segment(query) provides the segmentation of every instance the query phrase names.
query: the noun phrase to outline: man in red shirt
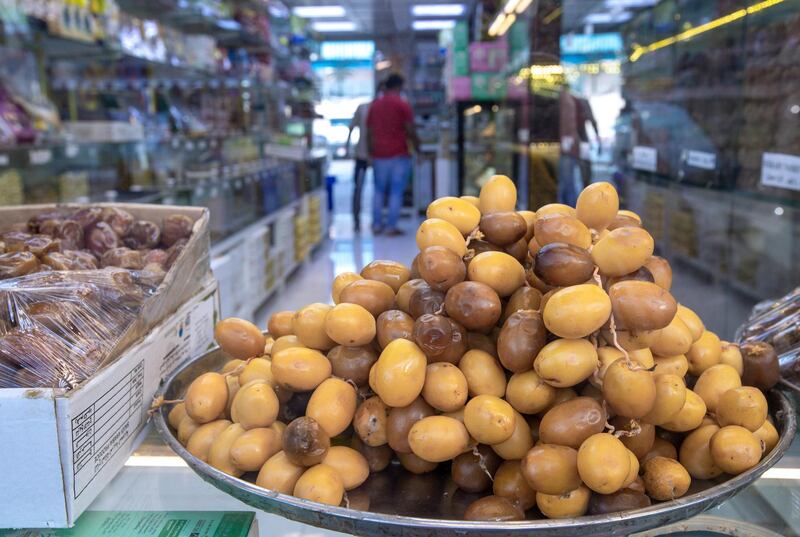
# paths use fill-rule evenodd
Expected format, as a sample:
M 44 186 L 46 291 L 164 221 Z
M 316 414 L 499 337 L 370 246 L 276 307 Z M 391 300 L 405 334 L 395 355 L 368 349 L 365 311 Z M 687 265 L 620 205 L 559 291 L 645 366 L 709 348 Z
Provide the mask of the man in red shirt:
M 409 150 L 409 141 L 418 151 L 419 143 L 414 126 L 413 112 L 410 105 L 400 94 L 404 81 L 400 74 L 391 74 L 386 81 L 384 93 L 376 98 L 370 106 L 367 121 L 369 147 L 374 173 L 373 233 L 378 234 L 384 230 L 383 219 L 384 200 L 388 192 L 388 216 L 386 224 L 386 234 L 391 236 L 404 234 L 397 226 L 402 203 L 405 186 L 411 171 L 411 158 Z

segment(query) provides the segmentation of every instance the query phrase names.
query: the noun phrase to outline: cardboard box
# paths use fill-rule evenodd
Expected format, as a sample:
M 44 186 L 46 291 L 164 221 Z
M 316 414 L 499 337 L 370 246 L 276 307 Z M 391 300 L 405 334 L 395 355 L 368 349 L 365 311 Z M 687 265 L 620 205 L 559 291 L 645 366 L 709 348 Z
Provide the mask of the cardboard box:
M 198 294 L 110 365 L 77 388 L 67 392 L 56 389 L 0 389 L 0 469 L 0 527 L 66 527 L 74 525 L 76 520 L 120 469 L 134 447 L 134 441 L 147 420 L 147 412 L 155 392 L 162 379 L 186 359 L 202 353 L 213 345 L 213 328 L 218 315 L 218 297 L 216 281 L 209 277 Z
M 176 310 L 188 300 L 199 292 L 209 276 L 210 270 L 209 251 L 210 247 L 209 230 L 209 212 L 207 208 L 177 206 L 119 203 L 100 203 L 96 204 L 47 204 L 0 207 L 0 230 L 8 229 L 11 225 L 26 222 L 31 218 L 42 213 L 62 208 L 66 211 L 77 210 L 88 206 L 115 207 L 128 211 L 137 219 L 149 220 L 160 224 L 166 216 L 177 214 L 185 215 L 194 220 L 193 233 L 184 250 L 173 265 L 154 295 L 145 302 L 138 318 L 120 337 L 111 351 L 104 361 L 104 365 L 110 363 L 134 342 L 144 336 L 150 329 Z

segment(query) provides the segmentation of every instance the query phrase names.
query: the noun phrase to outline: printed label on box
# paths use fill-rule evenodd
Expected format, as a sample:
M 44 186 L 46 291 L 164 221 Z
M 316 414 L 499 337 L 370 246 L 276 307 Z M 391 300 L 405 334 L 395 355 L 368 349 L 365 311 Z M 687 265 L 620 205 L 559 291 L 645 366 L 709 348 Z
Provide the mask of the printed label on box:
M 634 146 L 631 156 L 631 164 L 634 169 L 653 172 L 657 171 L 657 151 L 654 147 L 640 146 Z
M 716 154 L 709 152 L 693 150 L 685 150 L 685 161 L 687 165 L 696 168 L 707 170 L 712 170 L 716 169 Z
M 775 153 L 768 153 L 764 152 L 762 160 L 761 182 L 763 185 L 800 191 L 800 157 L 794 155 Z
M 70 397 L 58 401 L 58 410 L 67 420 L 65 434 L 70 444 L 62 449 L 62 454 L 68 455 L 68 492 L 75 502 L 70 515 L 75 516 L 87 507 L 128 456 L 136 436 L 146 422 L 149 404 L 161 380 L 186 359 L 201 354 L 213 344 L 213 330 L 217 300 L 215 290 L 206 294 L 189 307 L 185 307 L 163 325 L 158 327 L 140 343 L 129 349 L 119 361 L 110 365 L 86 387 L 80 389 Z

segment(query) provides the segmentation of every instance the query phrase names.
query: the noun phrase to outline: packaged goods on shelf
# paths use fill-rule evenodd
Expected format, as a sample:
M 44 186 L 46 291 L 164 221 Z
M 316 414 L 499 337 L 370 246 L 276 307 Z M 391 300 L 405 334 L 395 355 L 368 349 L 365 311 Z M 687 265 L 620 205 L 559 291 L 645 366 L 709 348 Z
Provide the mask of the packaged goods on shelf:
M 157 387 L 180 363 L 203 352 L 213 344 L 213 327 L 219 311 L 216 281 L 211 278 L 194 280 L 190 299 L 153 328 L 146 337 L 127 350 L 113 363 L 73 390 L 48 388 L 26 389 L 0 389 L 0 470 L 3 476 L 3 485 L 0 489 L 0 519 L 5 527 L 70 527 L 121 468 L 136 444 L 136 438 L 148 419 L 148 410 Z
M 93 205 L 38 205 L 1 208 L 0 216 L 0 300 L 4 313 L 0 321 L 0 388 L 23 387 L 75 388 L 123 353 L 129 346 L 197 293 L 209 276 L 208 210 L 201 208 L 123 204 Z

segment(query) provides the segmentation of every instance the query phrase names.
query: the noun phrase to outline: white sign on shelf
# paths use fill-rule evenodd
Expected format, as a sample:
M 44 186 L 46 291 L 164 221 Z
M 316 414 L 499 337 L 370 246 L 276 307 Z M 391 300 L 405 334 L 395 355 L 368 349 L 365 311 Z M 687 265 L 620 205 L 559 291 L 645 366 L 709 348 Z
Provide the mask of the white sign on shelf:
M 770 153 L 764 152 L 762 159 L 761 182 L 763 185 L 800 191 L 800 156 L 776 153 Z
M 65 155 L 69 158 L 73 158 L 77 156 L 79 152 L 79 146 L 75 144 L 66 144 L 65 149 Z
M 657 152 L 656 148 L 645 146 L 634 146 L 631 156 L 631 166 L 635 169 L 652 172 L 657 171 Z
M 49 163 L 52 159 L 52 151 L 48 149 L 29 150 L 29 160 L 32 165 L 41 165 Z
M 8 166 L 10 163 L 10 159 L 8 155 L 6 154 L 0 154 L 0 166 Z
M 716 169 L 716 153 L 694 150 L 685 150 L 685 161 L 687 165 L 695 168 L 707 170 L 712 170 Z

